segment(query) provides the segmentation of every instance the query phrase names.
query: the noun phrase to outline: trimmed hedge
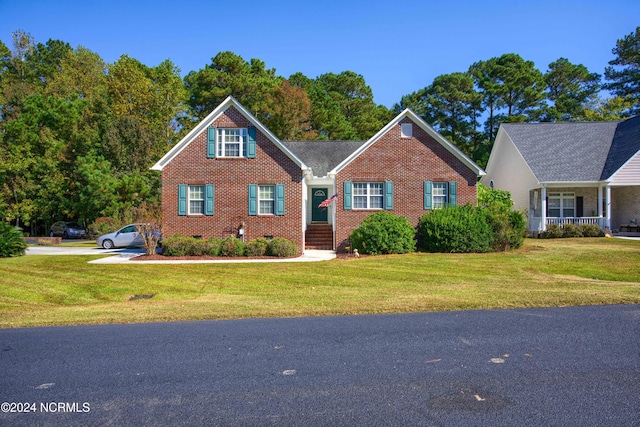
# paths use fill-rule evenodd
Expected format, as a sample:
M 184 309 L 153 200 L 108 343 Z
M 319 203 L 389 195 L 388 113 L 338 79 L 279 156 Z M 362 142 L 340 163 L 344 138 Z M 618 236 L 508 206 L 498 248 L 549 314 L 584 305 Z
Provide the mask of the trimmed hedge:
M 420 221 L 420 227 L 423 237 L 423 246 L 427 251 L 434 252 L 459 253 L 476 252 L 491 252 L 494 239 L 494 232 L 492 226 L 492 220 L 488 210 L 467 205 L 468 206 L 451 206 L 446 208 L 434 210 L 422 217 Z
M 259 238 L 246 243 L 236 237 L 231 236 L 223 240 L 215 238 L 205 239 L 199 239 L 192 237 L 188 237 L 177 234 L 163 240 L 163 255 L 168 256 L 223 256 L 227 257 L 258 256 L 290 257 L 298 254 L 298 247 L 295 242 L 282 238 L 276 238 L 269 240 L 263 238 Z
M 604 233 L 599 225 L 595 224 L 583 224 L 577 225 L 569 223 L 564 225 L 552 224 L 548 225 L 546 230 L 541 233 L 540 237 L 545 239 L 558 238 L 585 237 L 604 237 Z
M 364 254 L 400 254 L 414 251 L 416 246 L 416 229 L 411 225 L 406 217 L 395 215 L 389 212 L 381 211 L 367 216 L 358 228 L 354 229 L 350 236 L 352 247 Z

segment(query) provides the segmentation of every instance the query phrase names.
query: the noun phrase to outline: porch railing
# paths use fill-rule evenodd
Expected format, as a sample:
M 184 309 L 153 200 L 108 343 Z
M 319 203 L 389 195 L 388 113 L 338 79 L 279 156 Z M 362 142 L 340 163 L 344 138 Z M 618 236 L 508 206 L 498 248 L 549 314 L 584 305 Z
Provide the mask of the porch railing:
M 606 223 L 606 219 L 603 217 L 568 217 L 564 218 L 554 217 L 546 217 L 546 225 L 557 224 L 557 225 L 570 224 L 578 225 L 583 224 L 595 224 L 599 225 L 604 230 Z M 535 231 L 542 230 L 541 223 L 542 225 L 542 217 L 530 217 L 530 230 Z

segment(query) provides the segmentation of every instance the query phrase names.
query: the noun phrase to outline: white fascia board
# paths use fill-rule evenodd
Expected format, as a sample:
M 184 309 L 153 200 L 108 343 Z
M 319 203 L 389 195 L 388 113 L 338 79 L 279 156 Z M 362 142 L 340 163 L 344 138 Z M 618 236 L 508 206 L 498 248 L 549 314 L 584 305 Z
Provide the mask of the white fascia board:
M 281 143 L 279 139 L 233 97 L 229 96 L 224 101 L 202 120 L 180 141 L 165 154 L 156 164 L 151 167 L 151 170 L 161 170 L 183 150 L 191 143 L 193 139 L 205 129 L 220 115 L 226 111 L 229 107 L 233 106 L 259 130 L 293 161 L 303 170 L 309 169 L 303 161 Z
M 549 188 L 559 188 L 580 187 L 596 187 L 608 184 L 606 181 L 548 181 L 546 182 L 540 182 L 540 185 Z
M 328 174 L 336 174 L 358 157 L 363 152 L 403 119 L 408 117 L 428 134 L 443 146 L 472 170 L 475 171 L 477 176 L 480 177 L 486 175 L 485 171 L 481 168 L 454 145 L 437 132 L 415 113 L 408 108 L 399 114 L 391 121 L 358 149 L 332 170 Z

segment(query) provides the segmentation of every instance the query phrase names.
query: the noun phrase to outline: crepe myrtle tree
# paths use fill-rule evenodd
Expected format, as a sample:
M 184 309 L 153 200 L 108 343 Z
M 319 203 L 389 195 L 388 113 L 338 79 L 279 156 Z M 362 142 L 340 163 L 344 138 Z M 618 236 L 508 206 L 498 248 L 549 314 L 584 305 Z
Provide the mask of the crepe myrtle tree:
M 147 255 L 154 255 L 162 237 L 162 214 L 161 207 L 158 205 L 147 204 L 145 201 L 141 206 L 134 208 L 133 216 L 136 221 L 136 231 L 139 233 L 143 240 L 143 246 Z

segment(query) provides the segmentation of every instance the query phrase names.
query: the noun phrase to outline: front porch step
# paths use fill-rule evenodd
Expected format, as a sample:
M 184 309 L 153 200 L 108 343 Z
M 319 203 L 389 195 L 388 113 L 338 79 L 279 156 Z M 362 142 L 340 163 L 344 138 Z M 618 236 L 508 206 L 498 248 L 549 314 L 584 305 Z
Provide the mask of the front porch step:
M 328 250 L 333 250 L 333 232 L 331 224 L 309 224 L 305 234 L 305 249 Z

